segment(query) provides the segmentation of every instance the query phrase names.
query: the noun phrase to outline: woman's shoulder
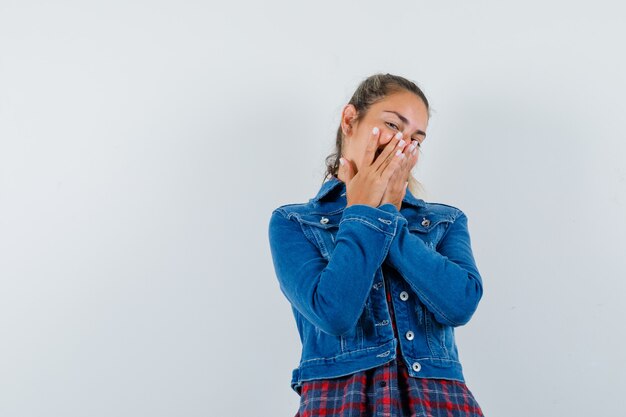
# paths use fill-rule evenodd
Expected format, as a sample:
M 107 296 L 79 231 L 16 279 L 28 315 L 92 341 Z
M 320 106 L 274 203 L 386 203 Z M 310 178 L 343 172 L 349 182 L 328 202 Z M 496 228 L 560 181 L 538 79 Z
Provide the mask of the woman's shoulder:
M 278 212 L 287 213 L 297 211 L 301 211 L 306 210 L 306 208 L 310 206 L 311 200 L 310 200 L 306 202 L 300 202 L 284 203 L 280 205 L 275 207 L 272 211 L 273 212 Z
M 274 219 L 278 217 L 287 220 L 294 221 L 298 221 L 302 216 L 306 216 L 311 210 L 312 206 L 311 203 L 311 199 L 307 202 L 299 202 L 285 203 L 275 207 L 271 212 L 271 218 Z
M 465 212 L 457 206 L 441 202 L 428 201 L 424 201 L 425 209 L 430 212 L 443 215 L 449 215 L 455 218 L 459 216 Z

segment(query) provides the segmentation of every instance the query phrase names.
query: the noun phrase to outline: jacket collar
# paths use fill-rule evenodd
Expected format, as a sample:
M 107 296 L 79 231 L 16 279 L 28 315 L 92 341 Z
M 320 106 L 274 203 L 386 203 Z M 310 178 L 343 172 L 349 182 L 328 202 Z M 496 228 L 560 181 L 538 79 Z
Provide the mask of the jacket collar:
M 334 194 L 333 191 L 334 191 L 342 195 L 345 193 L 345 183 L 334 176 L 331 176 L 328 180 L 323 183 L 320 189 L 317 194 L 312 200 L 317 203 L 323 200 L 327 196 Z M 423 199 L 416 198 L 410 191 L 407 187 L 407 190 L 403 199 L 403 204 L 411 205 L 417 207 L 425 207 L 426 203 Z

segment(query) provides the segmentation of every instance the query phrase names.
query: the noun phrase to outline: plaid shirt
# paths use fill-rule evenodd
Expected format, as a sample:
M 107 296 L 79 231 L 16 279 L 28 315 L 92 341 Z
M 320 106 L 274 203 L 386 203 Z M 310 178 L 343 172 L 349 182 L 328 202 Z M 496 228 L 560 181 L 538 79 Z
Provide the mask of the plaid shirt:
M 360 371 L 347 376 L 322 380 L 304 381 L 300 391 L 300 408 L 294 417 L 350 417 L 379 416 L 394 417 L 407 416 L 450 417 L 468 417 L 483 416 L 482 410 L 465 383 L 454 380 L 419 378 L 410 377 L 400 354 L 400 348 L 398 343 L 396 359 L 376 368 Z M 398 337 L 393 309 L 390 308 L 391 321 L 396 338 Z M 387 304 L 392 306 L 390 291 L 387 291 Z

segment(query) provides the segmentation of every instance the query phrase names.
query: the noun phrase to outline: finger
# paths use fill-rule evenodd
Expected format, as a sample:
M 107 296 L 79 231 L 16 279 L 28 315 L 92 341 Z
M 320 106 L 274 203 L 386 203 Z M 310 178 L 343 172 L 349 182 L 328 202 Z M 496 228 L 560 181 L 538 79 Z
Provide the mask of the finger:
M 418 142 L 414 140 L 413 141 L 412 146 L 413 146 L 412 150 L 410 150 L 407 156 L 409 156 L 408 161 L 410 165 L 410 166 L 409 170 L 413 168 L 417 162 L 419 155 Z
M 395 172 L 401 168 L 402 163 L 406 156 L 401 151 L 395 153 L 389 158 L 389 162 L 382 168 L 380 174 L 383 179 L 388 182 L 391 177 Z
M 371 132 L 370 137 L 365 150 L 364 154 L 362 158 L 362 166 L 367 167 L 371 165 L 374 160 L 374 156 L 378 147 L 379 138 L 380 134 L 380 130 L 378 127 L 374 127 Z
M 402 185 L 406 178 L 407 174 L 407 156 L 401 159 L 399 168 L 393 173 L 389 179 L 388 188 L 391 188 L 395 193 L 402 189 Z
M 341 156 L 340 161 L 339 173 L 341 173 L 341 177 L 347 185 L 354 176 L 354 171 L 352 167 L 352 165 L 349 161 L 342 157 Z
M 415 141 L 412 141 L 412 145 L 407 145 L 404 151 L 406 157 L 402 166 L 403 178 L 407 178 L 410 172 L 414 166 L 417 158 L 415 151 L 415 146 L 414 148 Z
M 394 158 L 402 155 L 402 150 L 406 143 L 402 138 L 402 133 L 398 132 L 385 146 L 383 150 L 374 163 L 373 162 L 372 168 L 377 172 L 382 172 L 391 161 Z
M 403 152 L 406 158 L 401 165 L 401 169 L 403 173 L 405 178 L 408 177 L 409 173 L 413 168 L 417 160 L 416 141 L 412 139 L 411 144 L 408 144 L 404 147 Z

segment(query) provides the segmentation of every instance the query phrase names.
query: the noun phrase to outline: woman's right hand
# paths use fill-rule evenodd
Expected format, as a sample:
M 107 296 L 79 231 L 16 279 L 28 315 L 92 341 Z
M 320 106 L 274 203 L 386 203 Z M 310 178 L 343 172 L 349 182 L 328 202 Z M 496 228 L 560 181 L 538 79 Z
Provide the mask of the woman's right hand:
M 402 160 L 406 157 L 402 151 L 405 143 L 402 139 L 402 133 L 398 132 L 385 146 L 379 156 L 374 159 L 381 130 L 375 127 L 372 131 L 358 171 L 355 175 L 352 164 L 345 160 L 339 167 L 338 178 L 346 183 L 346 189 L 347 207 L 356 204 L 362 204 L 374 207 L 379 206 L 390 178 L 396 170 L 400 168 Z

